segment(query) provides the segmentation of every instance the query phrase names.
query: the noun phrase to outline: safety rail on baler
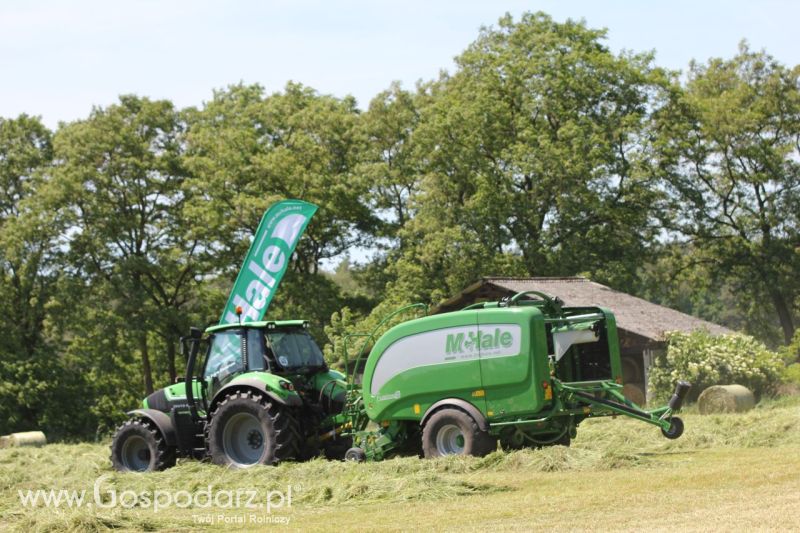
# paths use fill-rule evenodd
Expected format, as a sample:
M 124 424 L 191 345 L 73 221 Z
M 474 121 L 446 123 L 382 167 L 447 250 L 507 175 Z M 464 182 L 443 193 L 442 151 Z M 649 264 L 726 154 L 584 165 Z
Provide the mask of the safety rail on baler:
M 370 333 L 352 333 L 345 336 L 343 340 L 343 351 L 346 379 L 346 402 L 342 414 L 347 421 L 347 430 L 363 430 L 367 425 L 369 420 L 364 409 L 363 396 L 359 387 L 356 383 L 356 376 L 365 352 L 370 343 L 374 342 L 377 332 L 394 317 L 413 309 L 422 309 L 426 316 L 429 308 L 427 304 L 417 303 L 398 308 L 384 317 L 373 329 Z M 357 338 L 364 338 L 351 371 L 349 370 L 349 352 L 348 341 Z
M 412 309 L 424 309 L 424 316 L 428 315 L 429 305 L 422 303 L 416 303 L 405 306 L 399 308 L 384 317 L 373 329 L 370 333 L 355 333 L 346 335 L 343 342 L 343 347 L 346 371 L 349 364 L 347 342 L 350 338 L 365 338 L 357 357 L 350 376 L 347 384 L 351 386 L 355 384 L 355 377 L 365 351 L 371 340 L 374 340 L 375 334 L 392 318 L 402 313 Z

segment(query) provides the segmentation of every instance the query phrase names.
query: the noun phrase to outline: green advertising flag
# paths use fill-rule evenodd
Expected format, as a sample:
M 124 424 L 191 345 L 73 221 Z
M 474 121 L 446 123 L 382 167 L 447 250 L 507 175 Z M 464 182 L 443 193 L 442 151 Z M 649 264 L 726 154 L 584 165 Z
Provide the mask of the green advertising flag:
M 241 306 L 241 322 L 261 321 L 286 270 L 297 243 L 317 209 L 315 205 L 299 200 L 284 200 L 273 205 L 265 212 L 230 295 L 220 320 L 220 324 L 238 323 L 240 318 L 235 311 Z

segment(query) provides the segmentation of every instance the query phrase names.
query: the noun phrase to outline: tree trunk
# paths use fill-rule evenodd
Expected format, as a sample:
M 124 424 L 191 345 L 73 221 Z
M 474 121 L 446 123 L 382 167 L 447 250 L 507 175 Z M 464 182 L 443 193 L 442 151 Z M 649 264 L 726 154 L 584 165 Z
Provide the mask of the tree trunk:
M 792 314 L 783 296 L 779 290 L 771 289 L 770 292 L 770 296 L 777 313 L 784 336 L 784 340 L 786 345 L 790 344 L 793 338 L 795 331 L 795 326 L 793 321 Z
M 170 383 L 175 383 L 176 378 L 177 376 L 175 360 L 176 350 L 174 342 L 170 341 L 166 341 L 167 348 L 168 370 L 170 378 Z
M 147 333 L 142 331 L 139 336 L 140 349 L 142 360 L 142 366 L 145 389 L 147 395 L 151 394 L 154 390 L 153 387 L 152 370 L 148 352 Z

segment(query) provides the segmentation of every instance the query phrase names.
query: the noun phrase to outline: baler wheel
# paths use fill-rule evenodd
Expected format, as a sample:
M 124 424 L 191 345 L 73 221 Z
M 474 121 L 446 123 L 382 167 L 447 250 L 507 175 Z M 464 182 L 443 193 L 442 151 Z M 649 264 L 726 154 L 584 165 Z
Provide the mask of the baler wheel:
M 363 449 L 358 447 L 352 447 L 345 452 L 344 457 L 344 461 L 355 462 L 364 462 L 366 459 L 366 455 Z
M 662 434 L 669 439 L 677 439 L 683 434 L 684 430 L 684 424 L 681 418 L 675 417 L 670 418 L 670 426 L 668 430 L 661 429 Z
M 430 458 L 448 455 L 461 455 L 484 456 L 496 450 L 497 440 L 486 432 L 480 429 L 476 421 L 468 414 L 460 409 L 446 408 L 434 413 L 427 422 L 423 430 L 422 441 L 424 456 Z

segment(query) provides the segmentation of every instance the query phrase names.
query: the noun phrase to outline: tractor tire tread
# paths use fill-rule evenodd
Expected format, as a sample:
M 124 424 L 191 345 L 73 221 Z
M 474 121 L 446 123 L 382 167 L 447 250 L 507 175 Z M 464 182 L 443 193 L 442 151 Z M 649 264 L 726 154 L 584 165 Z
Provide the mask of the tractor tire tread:
M 163 436 L 155 424 L 144 418 L 138 417 L 134 417 L 123 422 L 117 429 L 112 440 L 110 447 L 110 459 L 115 470 L 120 471 L 128 471 L 118 456 L 117 449 L 121 444 L 120 437 L 131 431 L 140 433 L 144 433 L 145 440 L 151 440 L 155 445 L 155 462 L 151 461 L 151 467 L 145 471 L 161 471 L 175 466 L 177 454 L 174 447 L 167 445 Z
M 262 412 L 269 419 L 274 441 L 274 446 L 271 454 L 265 458 L 264 464 L 276 464 L 280 462 L 295 459 L 299 451 L 297 421 L 287 409 L 280 405 L 271 401 L 263 395 L 249 390 L 229 392 L 216 405 L 211 414 L 211 422 L 207 425 L 206 440 L 206 445 L 213 462 L 220 464 L 226 464 L 226 460 L 212 444 L 212 439 L 216 429 L 215 421 L 220 413 L 225 411 L 233 401 L 242 401 L 257 405 Z

